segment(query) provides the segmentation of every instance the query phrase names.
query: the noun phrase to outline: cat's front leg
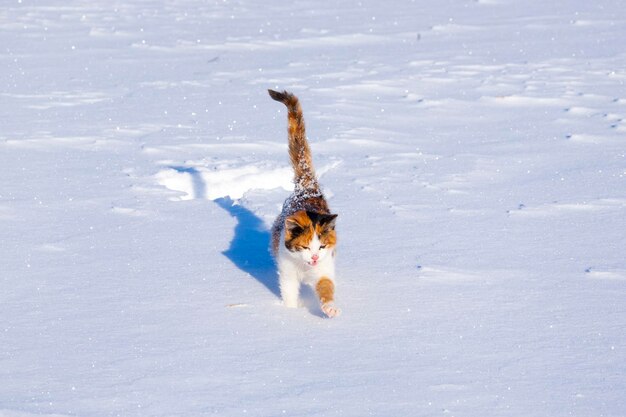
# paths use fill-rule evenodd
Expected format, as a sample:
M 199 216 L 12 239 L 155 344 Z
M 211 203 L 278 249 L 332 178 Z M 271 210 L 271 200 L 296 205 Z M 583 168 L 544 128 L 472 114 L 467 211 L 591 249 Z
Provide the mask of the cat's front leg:
M 322 311 L 330 318 L 331 318 L 341 315 L 341 310 L 335 305 L 334 300 L 334 282 L 330 278 L 323 276 L 317 282 L 315 289 L 320 301 Z
M 298 301 L 299 298 L 300 284 L 297 273 L 297 269 L 288 261 L 279 261 L 278 269 L 279 271 L 279 283 L 281 296 L 284 306 L 290 308 L 297 308 L 299 304 Z

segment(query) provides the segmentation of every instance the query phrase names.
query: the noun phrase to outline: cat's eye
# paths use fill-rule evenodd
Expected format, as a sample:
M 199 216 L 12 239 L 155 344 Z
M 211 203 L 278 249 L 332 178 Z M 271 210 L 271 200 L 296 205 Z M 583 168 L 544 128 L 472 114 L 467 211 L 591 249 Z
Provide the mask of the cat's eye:
M 321 244 L 320 249 L 322 249 L 326 248 L 326 245 L 322 245 Z

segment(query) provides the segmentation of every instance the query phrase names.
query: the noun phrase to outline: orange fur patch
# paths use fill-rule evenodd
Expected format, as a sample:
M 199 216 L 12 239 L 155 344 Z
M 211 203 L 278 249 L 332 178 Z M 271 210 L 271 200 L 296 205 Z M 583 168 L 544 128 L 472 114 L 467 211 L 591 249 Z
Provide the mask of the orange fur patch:
M 290 250 L 296 250 L 300 247 L 307 247 L 312 239 L 314 230 L 312 222 L 304 210 L 301 210 L 288 217 L 285 221 L 285 245 Z
M 336 233 L 334 229 L 329 229 L 323 226 L 317 224 L 315 228 L 318 235 L 320 239 L 321 244 L 330 247 L 335 247 L 337 238 Z
M 334 283 L 330 279 L 326 277 L 321 277 L 316 286 L 316 292 L 320 300 L 321 304 L 323 304 L 334 300 Z

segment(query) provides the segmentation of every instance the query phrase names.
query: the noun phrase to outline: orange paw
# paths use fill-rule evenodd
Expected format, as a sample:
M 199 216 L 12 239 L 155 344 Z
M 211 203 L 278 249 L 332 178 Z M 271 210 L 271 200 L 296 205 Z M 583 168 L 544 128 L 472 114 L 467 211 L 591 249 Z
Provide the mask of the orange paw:
M 330 318 L 336 317 L 340 315 L 341 311 L 338 307 L 337 308 L 333 302 L 328 302 L 323 304 L 322 304 L 321 308 L 325 315 Z

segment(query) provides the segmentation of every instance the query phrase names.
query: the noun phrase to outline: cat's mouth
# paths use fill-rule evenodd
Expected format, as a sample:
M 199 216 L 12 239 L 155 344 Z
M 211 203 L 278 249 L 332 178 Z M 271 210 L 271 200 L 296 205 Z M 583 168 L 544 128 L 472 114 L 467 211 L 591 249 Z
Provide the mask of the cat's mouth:
M 307 264 L 311 266 L 316 266 L 318 264 L 318 260 L 310 260 L 312 261 L 308 261 Z

